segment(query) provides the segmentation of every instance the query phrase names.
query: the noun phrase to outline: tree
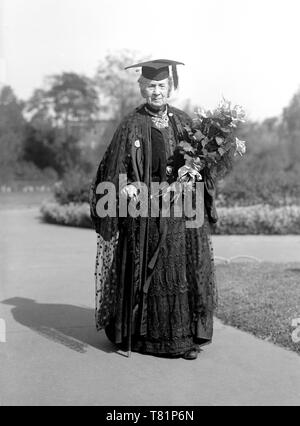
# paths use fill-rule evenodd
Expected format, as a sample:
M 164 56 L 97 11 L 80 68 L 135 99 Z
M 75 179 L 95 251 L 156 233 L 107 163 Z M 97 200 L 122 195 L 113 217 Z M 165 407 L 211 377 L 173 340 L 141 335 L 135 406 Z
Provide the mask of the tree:
M 23 111 L 24 103 L 18 100 L 11 87 L 5 85 L 0 92 L 0 134 L 3 134 L 7 132 L 20 133 L 24 129 L 25 122 L 22 111 Z
M 31 159 L 39 168 L 52 167 L 61 175 L 67 168 L 76 164 L 80 164 L 81 158 L 81 153 L 79 145 L 79 141 L 83 133 L 94 125 L 98 119 L 99 105 L 99 98 L 96 86 L 93 80 L 85 76 L 72 73 L 64 73 L 48 77 L 46 87 L 35 90 L 32 96 L 27 103 L 26 111 L 31 127 L 27 133 L 25 154 L 27 160 Z
M 11 87 L 5 85 L 0 92 L 0 165 L 2 178 L 9 174 L 11 175 L 16 164 L 19 161 L 23 154 L 23 137 L 25 126 L 26 124 L 22 113 L 23 107 L 23 103 L 19 100 L 18 100 Z
M 93 80 L 85 76 L 74 73 L 63 73 L 60 75 L 55 75 L 48 77 L 47 81 L 48 89 L 37 89 L 27 104 L 27 110 L 32 116 L 32 121 L 52 122 L 56 127 L 64 129 L 67 135 L 71 135 L 74 128 L 83 127 L 87 127 L 97 119 L 97 115 L 99 111 L 99 96 Z
M 100 63 L 98 67 L 95 80 L 99 88 L 103 103 L 108 103 L 110 107 L 113 118 L 119 121 L 120 119 L 141 102 L 140 94 L 137 83 L 137 73 L 133 70 L 124 70 L 125 67 L 141 61 L 147 60 L 149 58 L 142 58 L 135 52 L 128 50 L 122 50 L 122 51 L 107 55 Z
M 300 130 L 300 89 L 293 97 L 289 104 L 283 111 L 283 120 L 289 133 Z
M 285 138 L 287 142 L 286 147 L 288 151 L 290 160 L 290 167 L 298 167 L 298 163 L 300 159 L 300 90 L 293 96 L 293 97 L 290 103 L 283 111 L 283 125 L 285 133 Z
M 54 127 L 55 125 L 55 118 L 52 103 L 47 94 L 47 91 L 39 88 L 40 89 L 35 89 L 30 99 L 26 102 L 25 113 L 29 121 L 34 127 L 39 129 L 43 128 Z

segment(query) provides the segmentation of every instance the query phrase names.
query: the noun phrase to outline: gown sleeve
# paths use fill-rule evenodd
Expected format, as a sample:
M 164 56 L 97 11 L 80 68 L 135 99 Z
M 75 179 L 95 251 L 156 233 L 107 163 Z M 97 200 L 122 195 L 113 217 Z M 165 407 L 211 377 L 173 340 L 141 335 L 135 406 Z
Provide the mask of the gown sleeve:
M 118 198 L 119 178 L 120 173 L 127 174 L 130 167 L 130 154 L 128 151 L 128 137 L 129 129 L 127 123 L 121 123 L 117 129 L 99 165 L 95 176 L 91 184 L 89 193 L 90 211 L 90 215 L 95 231 L 106 239 L 110 239 L 117 230 L 117 218 L 113 218 L 109 217 L 101 218 L 97 215 L 96 207 L 101 195 L 96 193 L 98 185 L 103 182 L 109 182 L 115 184 L 117 198 Z

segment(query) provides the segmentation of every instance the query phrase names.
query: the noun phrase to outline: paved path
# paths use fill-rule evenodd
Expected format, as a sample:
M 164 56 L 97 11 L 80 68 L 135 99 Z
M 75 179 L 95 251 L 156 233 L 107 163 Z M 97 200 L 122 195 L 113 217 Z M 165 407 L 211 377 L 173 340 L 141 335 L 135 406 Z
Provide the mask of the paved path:
M 182 359 L 163 359 L 134 353 L 130 359 L 115 351 L 102 332 L 97 334 L 94 327 L 93 308 L 94 293 L 93 276 L 96 236 L 92 231 L 48 225 L 39 223 L 36 210 L 0 212 L 0 237 L 1 241 L 0 262 L 0 318 L 6 320 L 6 343 L 0 341 L 0 405 L 180 405 L 300 405 L 300 356 L 215 321 L 214 343 L 206 347 L 197 360 L 189 362 Z M 220 255 L 229 254 L 228 246 L 222 253 L 222 242 L 218 236 L 215 240 L 216 250 Z

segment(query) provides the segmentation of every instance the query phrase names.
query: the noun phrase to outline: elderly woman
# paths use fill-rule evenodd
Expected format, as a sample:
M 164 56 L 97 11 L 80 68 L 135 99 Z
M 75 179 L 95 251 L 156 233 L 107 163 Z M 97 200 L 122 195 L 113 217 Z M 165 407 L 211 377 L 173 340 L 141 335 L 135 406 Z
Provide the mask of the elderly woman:
M 173 357 L 182 357 L 189 360 L 196 359 L 202 345 L 211 342 L 213 330 L 213 311 L 216 304 L 216 293 L 213 257 L 208 222 L 216 222 L 216 216 L 212 192 L 204 180 L 205 213 L 202 226 L 188 229 L 184 215 L 163 217 L 161 210 L 153 217 L 149 214 L 131 216 L 112 211 L 104 215 L 99 206 L 105 206 L 104 200 L 110 202 L 103 185 L 112 184 L 116 190 L 116 206 L 124 205 L 124 196 L 129 203 L 133 200 L 138 202 L 141 184 L 150 189 L 152 182 L 172 184 L 178 178 L 178 168 L 184 164 L 184 157 L 175 150 L 179 142 L 185 139 L 185 126 L 191 124 L 191 120 L 186 113 L 169 105 L 168 99 L 173 88 L 177 88 L 178 80 L 176 66 L 181 63 L 167 60 L 156 60 L 133 65 L 142 69 L 139 83 L 141 94 L 145 101 L 121 122 L 100 164 L 90 192 L 91 217 L 97 234 L 96 283 L 96 324 L 98 330 L 105 328 L 108 338 L 122 348 L 154 355 Z

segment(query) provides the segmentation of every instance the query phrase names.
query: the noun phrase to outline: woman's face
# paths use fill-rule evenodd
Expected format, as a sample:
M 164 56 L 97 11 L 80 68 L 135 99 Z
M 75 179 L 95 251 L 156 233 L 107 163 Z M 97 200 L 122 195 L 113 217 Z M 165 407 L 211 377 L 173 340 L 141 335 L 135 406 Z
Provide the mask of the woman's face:
M 155 108 L 160 108 L 166 104 L 169 94 L 169 81 L 167 77 L 166 79 L 159 81 L 151 80 L 144 88 L 142 92 L 142 95 L 146 100 L 149 105 Z

